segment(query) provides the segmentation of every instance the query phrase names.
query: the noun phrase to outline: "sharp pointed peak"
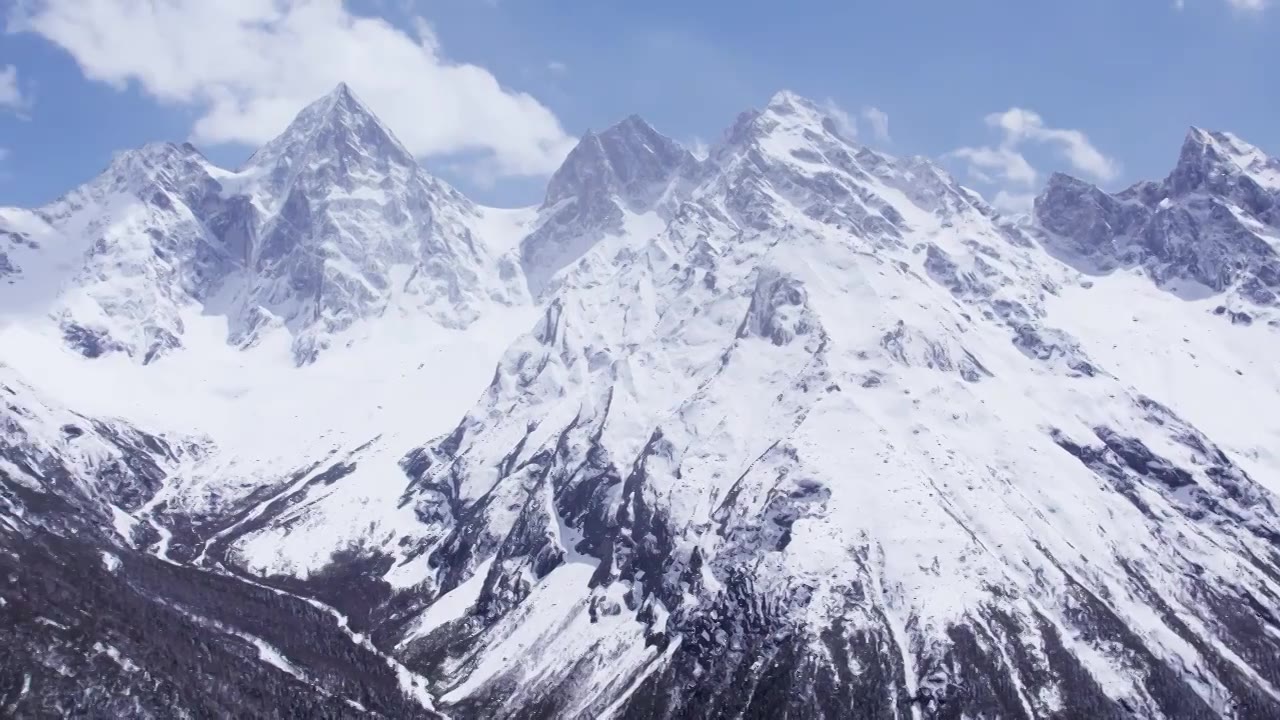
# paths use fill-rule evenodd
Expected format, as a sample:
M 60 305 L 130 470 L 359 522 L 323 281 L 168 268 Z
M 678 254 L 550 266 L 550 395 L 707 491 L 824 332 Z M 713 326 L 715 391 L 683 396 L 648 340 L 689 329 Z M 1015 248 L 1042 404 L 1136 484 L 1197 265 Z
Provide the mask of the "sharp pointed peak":
M 361 115 L 380 121 L 347 83 L 343 81 L 337 84 L 330 92 L 313 102 L 301 111 L 299 118 L 309 114 L 315 114 L 323 116 L 331 116 L 344 114 Z
M 318 100 L 315 104 L 325 104 L 331 112 L 340 109 L 359 112 L 370 115 L 373 114 L 348 84 L 342 80 L 327 94 Z
M 1183 144 L 1175 167 L 1168 179 L 1175 191 L 1180 192 L 1196 189 L 1216 175 L 1235 176 L 1242 173 L 1269 187 L 1280 187 L 1280 159 L 1271 157 L 1264 151 L 1229 132 L 1215 131 L 1193 126 L 1189 130 Z
M 799 105 L 805 105 L 812 106 L 814 103 L 801 95 L 789 89 L 784 88 L 773 94 L 767 103 L 766 107 L 771 109 L 776 108 L 790 108 Z
M 652 126 L 643 118 L 639 114 L 633 113 L 627 116 L 619 122 L 615 123 L 613 127 L 620 128 L 642 128 L 652 130 Z
M 1047 181 L 1047 185 L 1052 186 L 1087 186 L 1092 184 L 1071 175 L 1060 171 L 1053 171 L 1050 175 Z
M 158 166 L 182 161 L 188 159 L 204 159 L 202 154 L 192 145 L 186 142 L 179 144 L 166 141 L 149 142 L 140 147 L 119 152 L 114 155 L 111 163 L 112 167 L 122 168 L 132 166 Z
M 631 137 L 638 135 L 653 138 L 665 138 L 654 127 L 637 114 L 631 114 L 598 133 L 597 137 L 608 139 Z
M 1189 151 L 1200 153 L 1203 149 L 1220 145 L 1227 139 L 1225 134 L 1197 126 L 1190 126 L 1185 136 L 1182 150 L 1185 156 Z
M 1186 136 L 1187 139 L 1203 140 L 1209 139 L 1213 136 L 1213 131 L 1197 126 L 1193 125 L 1188 128 Z
M 856 142 L 856 130 L 850 118 L 832 103 L 819 103 L 784 88 L 773 95 L 764 109 L 749 110 L 740 114 L 734 124 L 727 133 L 721 147 L 737 147 L 756 142 L 761 138 L 780 133 L 815 133 L 833 137 L 856 149 L 862 148 Z
M 1261 154 L 1261 150 L 1233 133 L 1208 129 L 1197 126 L 1191 126 L 1188 130 L 1184 143 L 1184 150 L 1189 147 L 1211 147 L 1216 150 L 1234 155 Z
M 680 145 L 676 141 L 661 133 L 639 115 L 631 114 L 619 121 L 601 130 L 588 129 L 582 135 L 574 152 L 581 152 L 583 148 L 590 147 L 603 150 L 603 145 L 618 142 L 628 142 L 638 137 L 643 141 L 656 141 L 666 145 Z
M 841 114 L 831 101 L 821 103 L 788 89 L 784 89 L 775 93 L 769 100 L 762 114 L 767 114 L 778 116 L 806 117 L 820 120 Z
M 566 197 L 601 192 L 606 194 L 638 192 L 633 186 L 645 181 L 660 182 L 684 163 L 692 160 L 692 155 L 676 141 L 660 133 L 638 115 L 633 114 L 600 131 L 587 130 L 549 182 L 544 207 L 552 206 Z
M 346 145 L 364 147 L 375 153 L 395 158 L 398 163 L 406 165 L 415 164 L 411 153 L 404 147 L 385 124 L 359 98 L 346 82 L 339 82 L 331 91 L 304 107 L 281 134 L 261 148 L 249 161 L 245 167 L 262 163 L 275 164 L 284 159 L 290 164 L 304 153 L 310 152 L 316 145 L 339 147 Z

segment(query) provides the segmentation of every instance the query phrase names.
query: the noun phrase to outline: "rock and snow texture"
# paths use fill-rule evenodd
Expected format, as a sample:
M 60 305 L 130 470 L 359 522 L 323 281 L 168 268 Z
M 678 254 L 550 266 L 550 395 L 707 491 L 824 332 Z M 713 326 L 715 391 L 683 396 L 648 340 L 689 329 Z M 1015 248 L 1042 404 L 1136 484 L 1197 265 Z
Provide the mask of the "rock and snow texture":
M 1251 322 L 1260 314 L 1274 321 L 1280 277 L 1280 163 L 1229 133 L 1190 129 L 1174 171 L 1162 182 L 1143 182 L 1113 196 L 1074 178 L 1056 174 L 1035 207 L 1036 218 L 1045 231 L 1046 248 L 1088 272 L 1103 273 L 1126 267 L 1141 267 L 1161 286 L 1191 297 L 1225 292 L 1220 313 L 1235 322 Z
M 159 144 L 121 154 L 103 175 L 47 207 L 34 211 L 0 210 L 0 229 L 8 246 L 3 265 L 6 276 L 39 275 L 40 281 L 0 287 L 0 301 L 47 310 L 57 318 L 67 341 L 89 358 L 120 350 L 146 363 L 182 344 L 185 308 L 226 318 L 229 343 L 251 346 L 277 327 L 288 331 L 298 364 L 310 362 L 355 322 L 389 312 L 410 312 L 449 327 L 466 327 L 489 305 L 521 303 L 527 294 L 516 257 L 490 251 L 473 232 L 483 212 L 454 190 L 429 175 L 344 84 L 330 94 L 305 109 L 287 129 L 234 173 L 215 167 L 189 145 Z
M 5 484 L 75 497 L 104 545 L 86 556 L 96 583 L 122 583 L 149 566 L 174 573 L 167 597 L 204 582 L 237 587 L 254 619 L 283 602 L 290 630 L 310 628 L 347 653 L 340 662 L 314 657 L 269 624 L 233 624 L 190 600 L 176 622 L 200 624 L 251 661 L 313 703 L 340 702 L 354 714 L 396 713 L 387 668 L 429 679 L 435 706 L 452 717 L 1265 718 L 1280 716 L 1280 377 L 1280 334 L 1271 324 L 1280 165 L 1234 136 L 1193 130 L 1171 177 L 1113 195 L 1058 175 L 1038 202 L 1035 223 L 1012 224 L 926 159 L 892 157 L 852 143 L 818 105 L 787 92 L 739 118 L 703 162 L 635 117 L 584 138 L 552 180 L 541 207 L 503 212 L 477 206 L 428 176 L 343 86 L 232 174 L 212 167 L 189 147 L 151 147 L 51 210 L 0 212 L 4 293 L 37 300 L 33 278 L 63 280 L 34 321 L 9 330 L 0 368 Z M 151 364 L 62 357 L 39 322 L 128 353 Z M 112 376 L 145 399 L 117 406 L 82 379 Z M 99 641 L 136 664 L 144 646 L 109 635 Z M 28 519 L 50 512 L 25 491 L 8 491 Z M 342 679 L 353 663 L 372 679 L 367 699 Z M 102 262 L 138 289 L 116 293 Z M 178 393 L 176 378 L 195 374 L 202 388 Z M 210 341 L 209 316 L 223 319 L 218 351 Z M 266 397 L 295 416 L 258 408 Z M 146 378 L 173 392 L 146 395 Z
M 1242 465 L 1194 424 L 1090 356 L 1087 341 L 1056 325 L 1052 308 L 1078 278 L 926 161 L 893 159 L 847 142 L 813 104 L 783 93 L 765 111 L 743 115 L 660 235 L 633 239 L 628 262 L 604 275 L 588 264 L 569 273 L 534 331 L 509 350 L 484 398 L 453 432 L 405 457 L 413 483 L 407 495 L 425 525 L 442 603 L 473 594 L 478 572 L 484 582 L 470 615 L 426 633 L 411 625 L 405 650 L 431 668 L 460 714 L 518 716 L 532 707 L 551 716 L 729 716 L 791 713 L 835 717 L 1120 717 L 1267 716 L 1279 711 L 1277 521 L 1273 463 Z M 1258 386 L 1274 397 L 1275 372 L 1262 366 Z
M 610 265 L 627 237 L 659 230 L 669 218 L 683 188 L 700 173 L 700 164 L 689 151 L 662 135 L 637 116 L 632 116 L 600 133 L 588 132 L 549 181 L 537 228 L 520 243 L 520 256 L 530 292 L 536 297 L 546 296 L 558 284 L 558 274 L 594 249 L 598 262 Z

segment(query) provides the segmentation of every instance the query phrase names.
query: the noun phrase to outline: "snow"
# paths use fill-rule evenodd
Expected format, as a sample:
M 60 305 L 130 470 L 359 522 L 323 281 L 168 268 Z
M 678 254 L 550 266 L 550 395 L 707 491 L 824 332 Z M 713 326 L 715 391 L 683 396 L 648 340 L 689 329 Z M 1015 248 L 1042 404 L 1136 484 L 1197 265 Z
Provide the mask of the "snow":
M 516 208 L 512 209 L 482 207 L 478 209 L 478 217 L 470 222 L 478 238 L 488 246 L 492 252 L 498 254 L 518 249 L 519 242 L 532 231 L 537 221 L 538 211 L 536 207 Z
M 399 644 L 403 646 L 414 639 L 428 635 L 431 631 L 450 622 L 463 618 L 474 605 L 479 596 L 493 561 L 492 557 L 479 565 L 467 580 L 435 600 L 424 613 L 416 617 L 405 633 Z
M 113 520 L 113 526 L 120 538 L 127 544 L 132 545 L 132 537 L 137 522 L 135 518 L 125 511 L 116 506 L 112 505 L 111 509 Z
M 1144 278 L 1124 273 L 1095 279 L 1091 287 L 1068 285 L 1060 296 L 1049 299 L 1051 315 L 1064 328 L 1083 341 L 1086 352 L 1149 397 L 1158 398 L 1218 442 L 1258 481 L 1280 494 L 1280 455 L 1276 439 L 1280 437 L 1280 417 L 1261 402 L 1235 403 L 1231 412 L 1223 412 L 1223 398 L 1273 397 L 1280 393 L 1280 370 L 1266 359 L 1280 354 L 1280 334 L 1224 322 L 1211 313 L 1219 300 L 1185 301 L 1159 290 Z
M 275 648 L 259 638 L 243 633 L 242 638 L 252 643 L 258 652 L 259 659 L 268 664 L 279 669 L 296 678 L 305 682 L 309 682 L 304 672 L 290 661 Z
M 583 592 L 595 568 L 588 563 L 570 563 L 559 567 L 541 581 L 514 613 L 506 617 L 489 633 L 489 644 L 478 649 L 481 662 L 466 675 L 466 680 L 440 698 L 447 705 L 467 696 L 501 673 L 514 672 L 518 688 L 532 687 L 539 674 L 553 671 L 543 659 L 556 658 L 579 658 L 590 649 L 606 641 L 622 654 L 613 658 L 611 677 L 625 678 L 629 669 L 640 665 L 655 652 L 634 641 L 641 638 L 643 626 L 625 614 L 602 617 L 599 622 L 591 623 L 584 612 L 586 597 Z
M 104 654 L 119 665 L 128 672 L 140 672 L 141 670 L 137 665 L 127 658 L 122 655 L 115 647 L 105 645 L 98 641 L 94 646 L 94 651 L 100 654 Z
M 102 551 L 101 556 L 104 567 L 109 571 L 114 573 L 120 568 L 121 564 L 119 557 L 112 553 L 106 551 Z

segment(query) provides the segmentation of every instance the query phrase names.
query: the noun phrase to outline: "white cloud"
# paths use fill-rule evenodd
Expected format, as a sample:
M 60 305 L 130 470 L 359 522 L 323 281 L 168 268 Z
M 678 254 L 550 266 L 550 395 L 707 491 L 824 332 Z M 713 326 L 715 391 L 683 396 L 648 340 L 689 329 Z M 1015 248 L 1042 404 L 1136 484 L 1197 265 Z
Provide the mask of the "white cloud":
M 200 113 L 192 132 L 196 141 L 259 144 L 279 133 L 300 109 L 344 80 L 382 117 L 412 152 L 420 156 L 475 154 L 486 170 L 502 176 L 544 174 L 554 170 L 574 144 L 553 113 L 530 95 L 504 88 L 486 68 L 447 60 L 429 23 L 416 18 L 411 34 L 380 18 L 354 15 L 341 0 L 31 0 L 9 30 L 34 32 L 70 52 L 88 78 L 122 88 L 132 82 L 160 102 L 195 107 Z
M 992 199 L 992 205 L 1002 212 L 1008 214 L 1016 214 L 1029 213 L 1033 208 L 1035 197 L 1035 193 L 1024 193 L 999 190 Z
M 547 69 L 554 74 L 565 74 L 568 70 L 568 65 L 562 61 L 552 61 L 548 62 Z
M 686 144 L 689 151 L 697 160 L 704 160 L 708 158 L 710 153 L 710 145 L 700 137 L 694 137 Z
M 968 161 L 970 165 L 970 173 L 984 182 L 992 182 L 992 173 L 1000 179 L 1022 185 L 1033 185 L 1038 177 L 1038 173 L 1023 154 L 1009 146 L 989 147 L 962 147 L 949 154 Z
M 1028 141 L 1055 146 L 1074 169 L 1103 181 L 1114 180 L 1119 174 L 1119 164 L 1093 146 L 1085 134 L 1078 130 L 1050 128 L 1046 126 L 1041 116 L 1036 112 L 1020 108 L 1012 108 L 1004 112 L 991 114 L 986 119 L 987 124 L 1003 131 L 1005 135 L 1004 146 L 1017 147 Z
M 1038 145 L 1050 148 L 1062 156 L 1074 170 L 1097 180 L 1108 181 L 1116 179 L 1120 173 L 1119 163 L 1096 148 L 1084 133 L 1078 130 L 1049 127 L 1037 112 L 1015 107 L 1003 112 L 990 114 L 984 119 L 987 125 L 1001 133 L 999 145 L 963 147 L 951 152 L 946 156 L 966 161 L 969 176 L 997 190 L 991 204 L 1003 212 L 1013 214 L 1031 212 L 1035 195 L 1029 191 L 1039 180 L 1040 174 L 1023 152 L 1028 145 Z
M 12 65 L 0 67 L 0 109 L 21 110 L 28 105 L 28 101 L 23 97 L 18 84 L 18 72 L 16 67 Z
M 875 139 L 881 142 L 890 142 L 891 138 L 889 128 L 889 118 L 888 114 L 876 107 L 866 107 L 862 112 L 862 118 L 871 128 L 872 134 Z
M 993 175 L 998 180 L 1025 187 L 1035 185 L 1040 175 L 1022 151 L 1027 144 L 1045 145 L 1057 151 L 1074 170 L 1101 181 L 1115 180 L 1120 174 L 1119 163 L 1096 148 L 1084 133 L 1078 130 L 1048 127 L 1038 112 L 1016 107 L 1003 112 L 990 114 L 984 119 L 987 125 L 1002 132 L 1001 142 L 996 146 L 961 147 L 948 155 L 968 161 L 970 175 L 990 183 Z
M 1273 0 L 1225 0 L 1226 5 L 1235 10 L 1250 13 L 1263 11 L 1272 4 Z M 1173 0 L 1173 6 L 1175 10 L 1180 12 L 1186 9 L 1186 0 Z
M 823 104 L 821 109 L 834 123 L 838 132 L 847 139 L 856 138 L 858 133 L 856 119 L 840 106 L 834 99 L 828 98 Z

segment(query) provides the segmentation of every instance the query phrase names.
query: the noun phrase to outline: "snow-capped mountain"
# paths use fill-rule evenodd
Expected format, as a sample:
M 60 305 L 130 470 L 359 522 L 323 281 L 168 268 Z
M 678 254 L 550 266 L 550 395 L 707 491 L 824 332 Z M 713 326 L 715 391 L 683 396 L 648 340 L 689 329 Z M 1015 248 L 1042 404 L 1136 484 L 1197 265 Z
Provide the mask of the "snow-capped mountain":
M 1055 175 L 1028 225 L 1008 221 L 926 158 L 895 158 L 856 143 L 816 104 L 788 92 L 739 117 L 704 162 L 635 117 L 584 138 L 551 180 L 542 206 L 505 212 L 478 206 L 429 176 L 346 87 L 337 88 L 234 173 L 213 168 L 192 147 L 156 146 L 120 158 L 111 172 L 48 209 L 3 211 L 7 293 L 30 302 L 1 333 L 0 498 L 20 521 L 0 524 L 11 582 L 0 591 L 23 637 L 21 659 L 0 667 L 0 707 L 78 709 L 98 694 L 129 687 L 137 716 L 222 705 L 252 712 L 290 702 L 327 716 L 997 718 L 1269 718 L 1280 714 L 1280 431 L 1277 329 L 1255 319 L 1271 313 L 1279 164 L 1230 135 L 1193 130 L 1171 177 L 1113 194 Z M 207 688 L 177 678 L 185 651 L 159 652 L 129 626 L 156 613 L 213 649 L 221 670 Z M 99 588 L 145 599 L 96 626 L 75 614 Z M 52 559 L 62 552 L 86 569 L 82 588 Z M 253 700 L 228 695 L 221 679 L 243 674 Z M 107 659 L 116 667 L 104 682 L 74 681 Z M 138 356 L 160 346 L 148 365 L 113 360 L 116 347 Z M 68 592 L 29 591 L 37 577 L 55 577 Z M 93 388 L 110 380 L 133 396 L 128 403 Z M 99 343 L 102 357 L 85 358 L 86 337 Z
M 1063 174 L 1053 176 L 1045 193 L 1036 203 L 1036 219 L 1047 232 L 1045 247 L 1091 272 L 1109 272 L 1117 268 L 1141 267 L 1159 284 L 1175 292 L 1198 294 L 1227 292 L 1223 306 L 1236 322 L 1249 322 L 1260 313 L 1273 320 L 1280 283 L 1280 163 L 1231 134 L 1191 128 L 1175 168 L 1163 182 L 1143 182 L 1114 195 Z
M 612 263 L 611 251 L 617 253 L 630 235 L 655 233 L 669 218 L 689 184 L 701 170 L 693 155 L 634 115 L 600 133 L 588 132 L 571 152 L 561 168 L 551 177 L 536 229 L 520 242 L 520 256 L 531 294 L 541 297 L 554 289 L 559 273 L 593 250 L 599 262 Z
M 146 363 L 182 344 L 184 308 L 227 318 L 229 343 L 251 346 L 277 326 L 289 332 L 297 362 L 307 363 L 357 321 L 382 315 L 391 308 L 409 310 L 449 327 L 464 327 L 475 321 L 486 305 L 518 303 L 527 295 L 516 258 L 483 246 L 472 230 L 483 216 L 469 200 L 428 174 L 344 84 L 303 110 L 283 134 L 263 147 L 237 172 L 215 168 L 191 145 L 159 144 L 121 154 L 103 175 L 50 206 L 31 212 L 6 209 L 0 219 L 7 238 L 28 251 L 6 262 L 10 275 L 23 273 L 28 263 L 46 278 L 36 286 L 57 296 L 35 300 L 50 305 L 68 341 L 89 357 L 120 350 Z

